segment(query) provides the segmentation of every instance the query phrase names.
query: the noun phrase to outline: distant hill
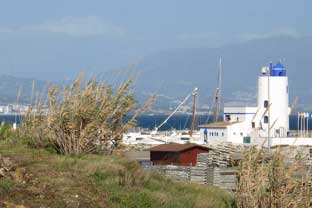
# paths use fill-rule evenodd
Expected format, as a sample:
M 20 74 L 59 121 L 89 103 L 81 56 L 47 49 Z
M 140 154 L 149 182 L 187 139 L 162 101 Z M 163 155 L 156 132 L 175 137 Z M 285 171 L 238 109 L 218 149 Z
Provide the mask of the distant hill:
M 216 83 L 217 69 L 219 57 L 222 57 L 223 74 L 222 75 L 222 101 L 226 103 L 255 103 L 257 91 L 257 78 L 260 72 L 261 67 L 268 64 L 270 61 L 275 62 L 281 60 L 287 68 L 289 77 L 290 101 L 294 99 L 295 96 L 299 96 L 299 108 L 304 108 L 307 110 L 312 110 L 312 86 L 310 86 L 312 75 L 312 37 L 296 38 L 282 37 L 267 38 L 229 45 L 218 48 L 185 48 L 163 51 L 147 55 L 140 63 L 137 67 L 139 74 L 135 83 L 135 90 L 136 96 L 139 101 L 143 101 L 151 94 L 155 93 L 160 95 L 155 106 L 161 108 L 174 108 L 187 94 L 191 93 L 195 86 L 200 87 L 199 101 L 200 99 L 200 106 L 210 107 L 211 105 Z M 32 79 L 17 78 L 12 76 L 2 75 L 0 78 L 0 102 L 15 101 L 19 86 L 23 85 L 23 100 L 28 101 L 30 97 Z M 118 79 L 123 79 L 126 77 L 116 77 L 123 73 L 116 71 L 111 71 L 111 73 L 106 71 L 101 78 L 110 80 L 115 80 L 114 84 L 119 83 Z M 47 85 L 47 81 L 36 81 L 36 91 L 39 92 Z M 73 79 L 77 74 L 72 74 Z
M 16 102 L 19 90 L 20 88 L 21 90 L 21 96 L 19 100 L 22 103 L 29 103 L 30 101 L 31 96 L 32 92 L 32 84 L 34 80 L 35 82 L 35 88 L 34 97 L 39 95 L 45 87 L 47 87 L 49 83 L 48 81 L 44 81 L 27 78 L 20 78 L 8 75 L 0 75 L 0 103 L 2 104 L 6 104 Z
M 300 97 L 300 107 L 312 108 L 312 86 L 310 86 L 312 75 L 312 38 L 307 37 L 303 38 L 276 37 L 274 38 L 260 39 L 238 44 L 231 45 L 219 48 L 191 48 L 163 51 L 147 56 L 139 67 L 142 71 L 137 83 L 137 89 L 141 92 L 156 92 L 171 97 L 180 97 L 187 94 L 196 86 L 200 87 L 201 104 L 211 102 L 216 83 L 218 61 L 221 56 L 223 65 L 222 86 L 222 90 L 223 102 L 233 102 L 256 103 L 257 76 L 260 74 L 260 68 L 268 64 L 270 61 L 275 62 L 281 60 L 287 68 L 289 77 L 290 96 L 292 101 L 296 95 Z

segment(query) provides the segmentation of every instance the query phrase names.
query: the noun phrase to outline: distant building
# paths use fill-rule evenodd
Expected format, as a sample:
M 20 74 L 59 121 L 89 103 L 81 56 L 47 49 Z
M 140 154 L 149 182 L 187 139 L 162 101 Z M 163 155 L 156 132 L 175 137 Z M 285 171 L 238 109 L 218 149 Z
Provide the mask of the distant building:
M 240 106 L 242 107 L 230 106 L 224 107 L 224 121 L 200 126 L 201 138 L 206 138 L 206 143 L 225 142 L 229 142 L 237 144 L 246 144 L 270 146 L 276 144 L 289 144 L 289 114 L 291 110 L 289 107 L 289 98 L 288 79 L 285 68 L 280 62 L 275 65 L 271 64 L 269 66 L 261 68 L 261 74 L 258 79 L 258 101 L 256 107 L 252 107 Z
M 249 144 L 251 143 L 251 139 L 247 133 L 248 132 L 248 128 L 245 124 L 244 122 L 234 121 L 235 122 L 228 121 L 224 121 L 226 122 L 217 122 L 199 126 L 201 130 L 200 130 L 202 135 L 203 135 L 205 130 L 206 130 L 206 142 L 210 144 L 212 144 L 222 142 L 240 143 Z
M 189 165 L 195 166 L 197 161 L 197 155 L 201 153 L 208 153 L 210 148 L 203 146 L 195 144 L 163 144 L 149 149 L 150 153 L 151 162 L 155 165 L 174 165 L 191 166 Z

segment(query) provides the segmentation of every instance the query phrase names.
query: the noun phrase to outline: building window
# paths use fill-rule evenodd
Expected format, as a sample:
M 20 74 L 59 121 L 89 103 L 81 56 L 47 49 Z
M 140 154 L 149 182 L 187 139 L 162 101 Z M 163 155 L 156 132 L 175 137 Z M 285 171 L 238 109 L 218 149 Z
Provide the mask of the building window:
M 225 115 L 225 120 L 227 121 L 231 121 L 231 116 L 229 115 Z
M 266 99 L 264 102 L 264 108 L 267 108 L 268 106 L 268 101 Z
M 252 128 L 255 128 L 255 122 L 252 122 Z
M 243 136 L 243 133 L 241 131 L 240 135 Z
M 268 118 L 269 120 L 268 116 L 264 116 L 264 123 L 268 123 Z
M 224 136 L 224 132 L 222 132 L 222 138 Z
M 312 149 L 309 149 L 310 156 L 309 154 L 310 158 L 312 158 Z
M 236 135 L 236 132 L 233 132 L 233 135 Z

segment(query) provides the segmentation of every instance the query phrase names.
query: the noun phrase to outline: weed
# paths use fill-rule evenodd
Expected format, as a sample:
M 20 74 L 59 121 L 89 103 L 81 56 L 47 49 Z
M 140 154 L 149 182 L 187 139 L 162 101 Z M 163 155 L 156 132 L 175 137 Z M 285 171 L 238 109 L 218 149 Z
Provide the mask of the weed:
M 36 147 L 40 147 L 48 145 L 54 147 L 58 153 L 65 154 L 73 154 L 78 155 L 82 153 L 91 153 L 108 150 L 117 146 L 122 137 L 123 133 L 125 132 L 135 124 L 135 118 L 150 107 L 155 98 L 154 96 L 149 99 L 144 106 L 138 108 L 130 89 L 132 81 L 125 81 L 115 92 L 111 86 L 102 82 L 98 82 L 92 79 L 85 83 L 80 75 L 75 82 L 61 90 L 57 87 L 53 87 L 49 89 L 47 106 L 44 108 L 43 102 L 41 101 L 28 111 L 24 117 L 21 130 L 23 136 L 29 140 L 29 143 Z M 129 121 L 125 122 L 125 116 L 134 110 L 134 116 Z
M 15 185 L 14 181 L 10 180 L 12 179 L 6 178 L 0 178 L 0 196 L 1 194 L 5 194 L 7 193 L 13 189 Z

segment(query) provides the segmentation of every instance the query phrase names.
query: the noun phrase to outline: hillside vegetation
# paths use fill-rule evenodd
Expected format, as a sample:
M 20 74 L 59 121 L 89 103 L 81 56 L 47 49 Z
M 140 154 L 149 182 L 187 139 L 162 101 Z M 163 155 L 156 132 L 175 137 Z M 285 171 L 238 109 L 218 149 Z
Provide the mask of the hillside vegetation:
M 115 155 L 109 156 L 95 155 L 89 154 L 77 156 L 63 155 L 56 154 L 45 149 L 34 149 L 28 147 L 19 140 L 5 140 L 0 142 L 0 152 L 1 158 L 0 169 L 6 168 L 5 176 L 0 176 L 0 207 L 232 207 L 233 199 L 230 194 L 223 191 L 217 188 L 187 183 L 174 182 L 160 175 L 142 170 L 137 163 L 128 161 L 124 158 Z M 2 167 L 6 165 L 10 167 Z
M 174 182 L 158 174 L 142 169 L 135 161 L 129 161 L 121 156 L 120 143 L 122 134 L 135 124 L 135 118 L 149 107 L 153 103 L 154 95 L 142 106 L 137 106 L 132 93 L 130 80 L 125 81 L 117 88 L 92 79 L 84 81 L 81 75 L 75 81 L 64 88 L 52 87 L 48 90 L 48 95 L 43 95 L 34 100 L 31 95 L 31 108 L 24 117 L 21 126 L 15 131 L 2 124 L 0 131 L 0 207 L 79 207 L 83 208 L 90 207 L 171 207 L 231 207 L 234 203 L 232 196 L 218 188 L 187 183 Z M 134 116 L 127 121 L 123 120 L 129 112 L 134 112 Z

